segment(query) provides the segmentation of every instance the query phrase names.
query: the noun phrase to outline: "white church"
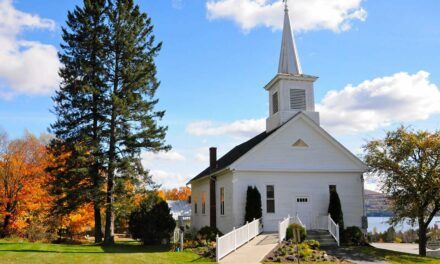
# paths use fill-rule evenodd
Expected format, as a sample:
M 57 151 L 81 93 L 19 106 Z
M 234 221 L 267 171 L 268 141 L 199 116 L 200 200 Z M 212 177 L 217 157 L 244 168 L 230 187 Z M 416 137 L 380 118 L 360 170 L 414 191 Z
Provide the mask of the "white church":
M 216 148 L 210 148 L 210 166 L 190 180 L 192 191 L 192 226 L 197 229 L 206 226 L 215 226 L 224 233 L 244 224 L 246 195 L 248 186 L 256 186 L 261 195 L 263 228 L 265 232 L 277 231 L 279 222 L 289 215 L 297 215 L 308 229 L 319 229 L 319 219 L 328 215 L 329 197 L 329 188 L 336 188 L 341 201 L 345 226 L 356 226 L 365 229 L 364 189 L 363 174 L 366 169 L 366 165 L 320 126 L 319 113 L 315 111 L 314 94 L 314 83 L 318 77 L 303 74 L 291 29 L 288 12 L 286 6 L 278 73 L 265 87 L 268 94 L 270 116 L 266 120 L 266 130 L 253 138 L 237 146 L 220 158 L 216 157 Z

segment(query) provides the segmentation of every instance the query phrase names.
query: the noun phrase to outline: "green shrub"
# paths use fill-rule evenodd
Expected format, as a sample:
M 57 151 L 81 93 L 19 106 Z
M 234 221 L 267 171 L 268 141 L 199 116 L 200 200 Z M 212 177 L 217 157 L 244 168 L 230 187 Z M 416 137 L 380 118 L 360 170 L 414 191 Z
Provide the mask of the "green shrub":
M 207 226 L 204 227 L 202 227 L 197 233 L 198 237 L 199 235 L 201 239 L 211 241 L 215 241 L 217 235 L 221 236 L 224 234 L 217 229 L 218 228 Z
M 363 232 L 362 232 L 360 228 L 356 226 L 350 226 L 352 227 L 347 227 L 342 234 L 342 241 L 344 244 L 351 245 L 363 245 L 365 241 Z
M 319 249 L 320 245 L 319 241 L 315 240 L 305 240 L 304 243 L 308 245 L 311 249 L 315 250 Z
M 330 192 L 330 200 L 329 205 L 328 212 L 333 220 L 335 221 L 335 223 L 339 225 L 340 233 L 342 233 L 344 229 L 344 227 L 343 214 L 340 200 L 337 192 L 336 189 L 331 189 Z
M 131 213 L 129 221 L 129 230 L 134 239 L 140 239 L 145 244 L 160 244 L 164 239 L 168 241 L 175 228 L 176 224 L 171 214 L 167 203 L 159 198 L 155 195 L 149 195 L 147 199 L 140 204 L 141 205 Z
M 254 185 L 254 187 L 248 186 L 246 200 L 245 213 L 245 217 L 244 222 L 250 222 L 254 220 L 254 219 L 258 219 L 262 217 L 262 205 L 260 192 L 258 190 Z
M 304 241 L 304 240 L 306 236 L 307 235 L 306 230 L 302 225 L 296 224 L 290 224 L 287 229 L 286 232 L 286 240 L 289 240 L 293 238 L 293 233 L 295 229 L 299 229 L 300 231 L 300 242 Z

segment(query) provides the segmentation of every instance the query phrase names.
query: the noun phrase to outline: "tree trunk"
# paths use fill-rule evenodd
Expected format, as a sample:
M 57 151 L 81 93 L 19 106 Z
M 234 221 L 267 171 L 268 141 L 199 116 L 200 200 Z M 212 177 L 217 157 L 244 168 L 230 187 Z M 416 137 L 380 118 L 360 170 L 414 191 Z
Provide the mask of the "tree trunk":
M 7 236 L 9 232 L 8 231 L 11 218 L 10 214 L 6 215 L 4 219 L 3 228 L 1 236 L 4 237 L 6 237 Z
M 114 186 L 113 181 L 113 173 L 109 172 L 107 185 L 108 187 L 106 201 L 107 205 L 106 206 L 106 218 L 105 229 L 104 244 L 114 244 L 114 224 L 113 203 L 114 200 L 113 193 Z
M 8 214 L 4 217 L 3 227 L 1 236 L 4 237 L 8 236 L 9 234 L 9 227 L 11 220 L 11 214 L 10 214 L 12 210 L 12 204 L 7 202 L 5 210 Z
M 106 204 L 106 216 L 105 231 L 104 244 L 114 244 L 114 219 L 113 206 L 114 198 L 113 194 L 114 188 L 114 171 L 115 169 L 114 164 L 115 160 L 114 149 L 114 141 L 112 145 L 112 139 L 110 144 L 109 167 L 107 183 Z
M 419 255 L 422 256 L 426 256 L 426 252 L 427 236 L 427 231 L 423 222 L 422 219 L 419 219 Z
M 98 205 L 95 200 L 94 205 L 94 223 L 95 221 L 94 231 L 95 243 L 101 243 L 102 241 L 102 231 L 101 218 L 101 214 L 99 205 Z
M 114 244 L 114 219 L 113 206 L 114 198 L 113 194 L 114 190 L 114 181 L 116 154 L 116 109 L 116 104 L 113 98 L 112 106 L 112 110 L 110 124 L 110 132 L 109 149 L 108 156 L 109 158 L 107 186 L 106 201 L 106 216 L 105 231 L 104 244 Z M 114 91 L 116 91 L 117 87 L 117 82 L 116 80 Z

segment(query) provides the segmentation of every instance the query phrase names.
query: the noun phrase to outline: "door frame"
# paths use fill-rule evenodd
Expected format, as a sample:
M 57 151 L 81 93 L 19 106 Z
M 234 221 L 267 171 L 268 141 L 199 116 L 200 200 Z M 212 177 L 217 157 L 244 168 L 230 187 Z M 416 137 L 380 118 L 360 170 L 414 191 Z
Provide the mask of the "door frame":
M 299 215 L 299 206 L 297 206 L 301 203 L 307 203 L 308 209 L 308 223 L 303 222 L 306 219 L 300 219 L 303 223 L 306 227 L 306 229 L 313 229 L 313 225 L 312 204 L 312 200 L 310 195 L 294 195 L 294 210 L 295 216 L 297 213 L 299 217 L 300 213 Z M 306 198 L 307 200 L 307 202 L 298 202 L 298 198 L 299 200 L 301 198 Z

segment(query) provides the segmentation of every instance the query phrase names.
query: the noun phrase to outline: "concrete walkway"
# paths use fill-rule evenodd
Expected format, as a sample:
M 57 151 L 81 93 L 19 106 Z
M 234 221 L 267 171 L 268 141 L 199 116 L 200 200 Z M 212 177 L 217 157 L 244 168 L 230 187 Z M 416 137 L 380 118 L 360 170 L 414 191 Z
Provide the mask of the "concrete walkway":
M 278 240 L 278 234 L 261 234 L 249 242 L 249 243 L 244 245 L 224 258 L 220 260 L 220 263 L 237 264 L 256 264 L 260 263 L 267 254 L 273 249 L 277 246 Z

